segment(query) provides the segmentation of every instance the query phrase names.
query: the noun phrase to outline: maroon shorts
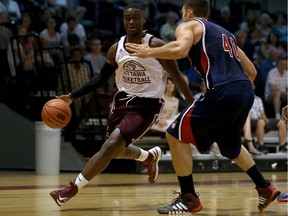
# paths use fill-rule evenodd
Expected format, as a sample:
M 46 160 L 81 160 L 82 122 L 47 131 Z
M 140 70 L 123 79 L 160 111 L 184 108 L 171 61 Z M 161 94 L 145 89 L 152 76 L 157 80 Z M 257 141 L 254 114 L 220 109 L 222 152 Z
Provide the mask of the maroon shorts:
M 111 114 L 108 123 L 107 132 L 106 137 L 108 138 L 113 131 L 117 128 L 119 128 L 122 135 L 126 141 L 126 146 L 134 142 L 138 139 L 142 137 L 150 128 L 157 118 L 164 105 L 164 100 L 160 98 L 143 98 L 135 96 L 130 95 L 122 91 L 116 93 L 113 100 L 113 104 Z

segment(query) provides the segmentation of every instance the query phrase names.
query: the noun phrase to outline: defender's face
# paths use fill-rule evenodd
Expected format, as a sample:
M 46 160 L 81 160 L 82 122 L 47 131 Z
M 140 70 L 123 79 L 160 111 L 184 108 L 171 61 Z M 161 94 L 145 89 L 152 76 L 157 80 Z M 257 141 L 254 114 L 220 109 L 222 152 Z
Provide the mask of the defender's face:
M 129 33 L 137 33 L 141 31 L 142 33 L 143 29 L 143 26 L 145 22 L 145 19 L 142 11 L 138 9 L 132 8 L 128 8 L 128 9 L 124 11 L 123 17 L 124 21 L 124 27 L 128 34 Z

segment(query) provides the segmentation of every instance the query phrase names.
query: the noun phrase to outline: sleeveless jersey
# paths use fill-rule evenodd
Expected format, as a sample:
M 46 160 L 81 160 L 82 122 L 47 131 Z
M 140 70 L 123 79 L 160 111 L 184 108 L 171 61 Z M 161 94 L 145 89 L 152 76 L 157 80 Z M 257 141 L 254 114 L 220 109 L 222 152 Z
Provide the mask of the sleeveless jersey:
M 249 80 L 247 76 L 244 72 L 240 63 L 240 58 L 238 52 L 236 39 L 235 39 L 234 35 L 220 26 L 206 20 L 199 18 L 192 19 L 201 23 L 203 27 L 203 34 L 200 40 L 197 44 L 193 45 L 188 54 L 188 57 L 192 65 L 194 66 L 197 73 L 205 82 L 208 90 L 224 84 L 229 83 L 240 80 Z
M 167 77 L 167 73 L 157 59 L 153 58 L 141 58 L 134 56 L 130 56 L 128 51 L 124 47 L 127 36 L 123 36 L 119 40 L 115 57 L 115 61 L 117 62 L 118 66 L 116 70 L 115 82 L 119 91 L 123 91 L 129 94 L 138 96 L 139 97 L 156 98 L 160 98 L 164 94 L 166 83 Z M 144 39 L 144 43 L 148 44 L 153 36 L 149 34 L 145 34 Z

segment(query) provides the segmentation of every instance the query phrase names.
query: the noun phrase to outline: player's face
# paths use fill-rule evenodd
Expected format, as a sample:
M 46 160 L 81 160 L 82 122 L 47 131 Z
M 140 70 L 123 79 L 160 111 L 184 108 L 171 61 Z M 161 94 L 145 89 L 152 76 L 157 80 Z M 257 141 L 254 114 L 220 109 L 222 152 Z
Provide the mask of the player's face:
M 144 16 L 142 11 L 138 9 L 132 8 L 128 8 L 128 9 L 124 11 L 123 17 L 124 21 L 124 27 L 127 32 L 127 34 L 132 33 L 138 33 L 143 31 L 143 26 L 145 22 Z

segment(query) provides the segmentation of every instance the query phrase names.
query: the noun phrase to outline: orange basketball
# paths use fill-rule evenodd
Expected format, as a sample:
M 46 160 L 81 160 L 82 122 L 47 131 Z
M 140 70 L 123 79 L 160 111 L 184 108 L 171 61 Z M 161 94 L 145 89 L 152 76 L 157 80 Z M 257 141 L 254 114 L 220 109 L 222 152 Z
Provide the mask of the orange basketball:
M 42 119 L 45 124 L 49 127 L 54 129 L 61 128 L 67 125 L 69 122 L 71 118 L 71 110 L 69 106 L 64 100 L 60 99 L 52 99 L 45 103 L 45 104 L 42 109 Z

